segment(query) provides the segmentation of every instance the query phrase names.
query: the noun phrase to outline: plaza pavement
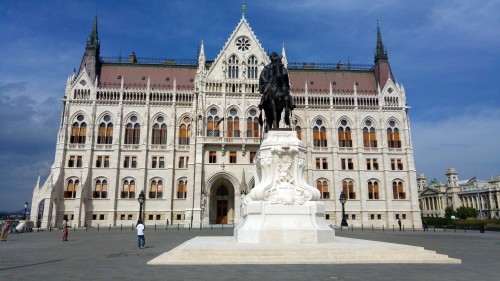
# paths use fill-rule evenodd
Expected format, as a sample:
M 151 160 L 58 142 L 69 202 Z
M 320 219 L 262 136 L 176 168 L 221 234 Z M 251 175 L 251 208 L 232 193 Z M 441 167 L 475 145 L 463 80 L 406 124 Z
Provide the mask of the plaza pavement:
M 22 234 L 10 234 L 8 241 L 0 243 L 0 280 L 117 280 L 142 280 L 304 280 L 486 280 L 500 280 L 500 232 L 487 232 L 482 234 L 477 231 L 450 230 L 410 231 L 399 232 L 366 229 L 343 230 L 336 230 L 336 235 L 346 237 L 421 246 L 463 261 L 461 265 L 426 264 L 359 264 L 325 265 L 193 265 L 189 266 L 169 265 L 145 265 L 148 261 L 174 248 L 183 242 L 195 236 L 231 236 L 234 228 L 219 225 L 212 228 L 196 229 L 171 228 L 158 227 L 156 232 L 152 226 L 146 226 L 146 248 L 141 250 L 137 248 L 136 232 L 129 227 L 107 228 L 70 231 L 68 243 L 61 241 L 62 230 L 45 231 Z

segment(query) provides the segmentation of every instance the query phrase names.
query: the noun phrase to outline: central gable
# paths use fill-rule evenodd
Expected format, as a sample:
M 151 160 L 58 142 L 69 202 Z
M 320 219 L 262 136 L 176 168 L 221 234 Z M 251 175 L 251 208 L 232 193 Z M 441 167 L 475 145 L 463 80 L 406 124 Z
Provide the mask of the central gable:
M 263 69 L 264 65 L 269 63 L 269 60 L 263 48 L 245 18 L 243 17 L 227 41 L 212 65 L 209 70 L 206 77 L 211 80 L 222 80 L 232 78 L 228 73 L 230 64 L 238 66 L 239 75 L 234 78 L 243 78 L 256 79 L 251 77 L 246 77 L 246 67 L 250 59 L 253 58 L 252 63 L 257 64 L 259 68 L 259 73 Z

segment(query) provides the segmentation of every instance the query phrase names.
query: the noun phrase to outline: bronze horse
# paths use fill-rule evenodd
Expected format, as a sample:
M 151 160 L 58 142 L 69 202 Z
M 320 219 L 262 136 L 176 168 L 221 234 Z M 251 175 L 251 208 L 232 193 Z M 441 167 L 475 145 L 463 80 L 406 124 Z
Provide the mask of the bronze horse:
M 258 108 L 261 110 L 259 117 L 259 124 L 264 127 L 265 132 L 272 128 L 279 128 L 279 124 L 283 110 L 285 110 L 285 124 L 290 127 L 290 119 L 291 113 L 295 107 L 289 91 L 290 87 L 288 74 L 286 69 L 282 63 L 280 57 L 274 52 L 270 55 L 271 63 L 265 66 L 260 76 L 259 83 L 259 90 L 261 94 L 261 100 Z M 262 109 L 265 113 L 263 118 Z

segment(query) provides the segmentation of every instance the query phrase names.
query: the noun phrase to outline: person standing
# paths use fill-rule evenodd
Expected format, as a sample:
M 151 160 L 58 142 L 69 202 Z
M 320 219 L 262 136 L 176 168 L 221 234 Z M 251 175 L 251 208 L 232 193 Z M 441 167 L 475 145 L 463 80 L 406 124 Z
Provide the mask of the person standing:
M 138 239 L 138 248 L 140 249 L 144 249 L 145 247 L 145 239 L 144 232 L 145 228 L 144 224 L 143 224 L 141 219 L 139 219 L 136 226 Z
M 64 219 L 62 224 L 62 228 L 63 234 L 62 241 L 68 241 L 67 236 L 68 238 L 68 224 L 67 219 Z
M 398 219 L 399 231 L 403 230 L 402 229 L 402 226 L 401 219 Z
M 2 227 L 1 236 L 1 241 L 7 241 L 7 238 L 9 230 L 11 223 L 9 219 L 8 219 L 3 223 Z

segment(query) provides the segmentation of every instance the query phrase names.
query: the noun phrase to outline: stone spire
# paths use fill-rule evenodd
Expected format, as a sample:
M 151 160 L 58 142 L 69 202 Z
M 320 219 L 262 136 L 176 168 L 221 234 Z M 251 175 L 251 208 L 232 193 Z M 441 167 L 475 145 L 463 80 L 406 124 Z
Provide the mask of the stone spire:
M 375 62 L 378 62 L 376 61 L 382 59 L 387 60 L 388 58 L 387 51 L 383 44 L 380 28 L 378 21 L 377 22 L 377 41 L 375 53 Z
M 199 51 L 198 60 L 198 69 L 197 74 L 202 75 L 205 73 L 205 66 L 206 60 L 204 50 L 204 42 L 202 39 Z
M 85 70 L 89 76 L 91 82 L 96 81 L 96 77 L 100 74 L 100 45 L 98 36 L 97 21 L 97 14 L 94 18 L 92 29 L 90 34 L 86 42 L 85 51 L 78 73 L 81 74 Z
M 285 49 L 285 45 L 283 42 L 282 47 L 282 62 L 286 69 L 287 67 L 288 69 L 288 65 Z

